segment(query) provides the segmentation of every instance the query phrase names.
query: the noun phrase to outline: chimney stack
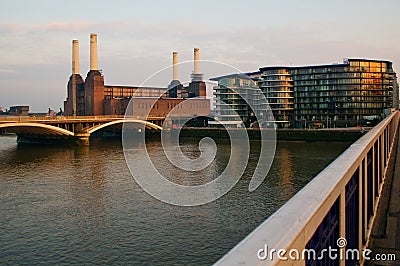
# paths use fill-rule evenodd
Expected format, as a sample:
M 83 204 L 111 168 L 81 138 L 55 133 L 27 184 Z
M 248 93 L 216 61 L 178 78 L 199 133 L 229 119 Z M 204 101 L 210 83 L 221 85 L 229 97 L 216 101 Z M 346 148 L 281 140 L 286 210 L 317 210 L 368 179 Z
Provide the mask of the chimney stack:
M 194 69 L 191 75 L 192 81 L 193 82 L 202 82 L 203 80 L 203 74 L 200 73 L 200 53 L 199 48 L 194 48 Z
M 91 33 L 90 36 L 90 70 L 98 70 L 98 60 L 97 43 L 97 34 L 93 33 Z
M 199 48 L 194 48 L 194 72 L 193 72 L 195 75 L 200 74 L 200 65 L 199 61 L 200 59 L 200 55 Z
M 178 54 L 177 52 L 173 52 L 173 80 L 179 80 L 178 75 Z
M 78 74 L 80 73 L 79 56 L 79 41 L 77 40 L 73 40 L 72 43 L 72 74 Z

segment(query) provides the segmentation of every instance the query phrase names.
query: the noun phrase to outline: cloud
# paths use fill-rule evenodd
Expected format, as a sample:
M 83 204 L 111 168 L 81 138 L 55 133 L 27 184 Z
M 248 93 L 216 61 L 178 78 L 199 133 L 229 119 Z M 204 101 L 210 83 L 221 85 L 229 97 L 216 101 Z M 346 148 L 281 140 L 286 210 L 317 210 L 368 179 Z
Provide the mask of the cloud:
M 16 74 L 17 72 L 17 71 L 13 69 L 1 68 L 0 69 L 0 74 Z
M 294 25 L 260 25 L 227 27 L 221 24 L 215 26 L 189 21 L 182 22 L 170 21 L 161 24 L 154 21 L 128 20 L 97 22 L 89 21 L 55 22 L 39 24 L 0 24 L 0 56 L 3 66 L 0 70 L 1 78 L 9 81 L 8 85 L 1 88 L 12 88 L 17 87 L 22 91 L 34 83 L 45 92 L 52 91 L 55 86 L 60 94 L 65 95 L 65 85 L 69 75 L 71 60 L 71 39 L 80 39 L 80 59 L 82 76 L 88 71 L 89 47 L 89 33 L 96 32 L 99 36 L 99 63 L 104 72 L 107 83 L 133 85 L 139 83 L 156 71 L 170 64 L 172 51 L 178 51 L 180 61 L 191 60 L 193 56 L 193 47 L 200 47 L 202 59 L 218 61 L 229 64 L 244 71 L 253 71 L 262 66 L 273 65 L 292 65 L 327 64 L 341 61 L 345 57 L 359 57 L 392 60 L 395 68 L 400 68 L 400 47 L 396 46 L 400 39 L 396 36 L 387 39 L 389 32 L 382 30 L 371 35 L 360 30 L 359 26 L 344 26 L 337 22 L 301 23 Z M 34 72 L 44 80 L 52 79 L 50 84 L 42 83 L 35 77 L 25 74 L 35 68 L 48 73 Z M 20 83 L 11 83 L 20 73 L 25 73 Z M 44 103 L 38 101 L 36 106 L 47 106 L 48 99 L 42 99 Z M 63 73 L 48 72 L 56 68 Z M 59 102 L 58 98 L 52 101 Z
M 322 63 L 334 61 L 339 61 L 344 57 L 365 53 L 365 56 L 379 57 L 390 49 L 398 50 L 393 43 L 397 37 L 392 38 L 392 44 L 387 44 L 387 32 L 381 31 L 372 36 L 352 26 L 345 27 L 339 23 L 325 22 L 293 25 L 241 26 L 232 27 L 216 26 L 188 21 L 183 22 L 173 21 L 158 23 L 133 19 L 129 20 L 97 22 L 87 21 L 57 22 L 38 24 L 0 24 L 0 56 L 5 64 L 45 64 L 64 63 L 70 61 L 70 41 L 76 38 L 80 40 L 81 61 L 85 62 L 88 57 L 88 41 L 90 32 L 97 32 L 99 36 L 99 51 L 100 61 L 116 58 L 121 61 L 130 61 L 143 58 L 153 58 L 157 60 L 170 58 L 170 52 L 177 50 L 184 59 L 191 60 L 193 47 L 200 47 L 203 59 L 226 61 L 231 64 L 243 64 L 247 67 L 254 67 L 272 64 L 299 64 Z M 396 59 L 394 55 L 392 60 Z
M 63 31 L 67 32 L 87 29 L 99 23 L 94 23 L 86 21 L 78 21 L 76 22 L 52 22 L 41 24 L 33 24 L 11 23 L 6 23 L 0 24 L 0 32 L 10 34 L 14 33 L 18 33 L 32 31 Z

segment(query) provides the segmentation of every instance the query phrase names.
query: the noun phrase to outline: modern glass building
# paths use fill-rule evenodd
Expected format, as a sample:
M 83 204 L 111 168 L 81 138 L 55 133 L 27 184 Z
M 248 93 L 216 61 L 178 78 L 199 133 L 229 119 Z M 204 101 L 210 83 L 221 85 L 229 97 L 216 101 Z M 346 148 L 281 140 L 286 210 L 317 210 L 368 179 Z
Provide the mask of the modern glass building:
M 393 70 L 391 62 L 386 61 L 363 59 L 345 59 L 342 64 L 322 65 L 294 67 L 264 67 L 260 68 L 261 75 L 258 84 L 267 99 L 274 114 L 277 126 L 281 128 L 298 127 L 316 128 L 327 127 L 344 127 L 366 125 L 372 125 L 384 117 L 384 113 L 393 108 L 398 108 L 398 86 L 396 74 Z
M 267 99 L 271 109 L 273 110 L 275 121 L 278 126 L 285 128 L 290 127 L 291 123 L 289 122 L 293 120 L 294 102 L 294 82 L 290 73 L 290 69 L 283 67 L 271 67 L 261 69 L 262 71 L 261 77 L 258 82 L 258 84 L 264 95 Z
M 239 127 L 243 120 L 244 126 L 249 127 L 255 120 L 255 112 L 260 109 L 260 98 L 261 92 L 255 81 L 245 74 L 234 74 L 230 75 L 209 79 L 213 81 L 218 81 L 218 86 L 214 86 L 214 96 L 216 109 L 215 112 L 215 119 L 219 122 L 209 122 L 210 125 L 222 124 L 226 126 L 235 127 Z

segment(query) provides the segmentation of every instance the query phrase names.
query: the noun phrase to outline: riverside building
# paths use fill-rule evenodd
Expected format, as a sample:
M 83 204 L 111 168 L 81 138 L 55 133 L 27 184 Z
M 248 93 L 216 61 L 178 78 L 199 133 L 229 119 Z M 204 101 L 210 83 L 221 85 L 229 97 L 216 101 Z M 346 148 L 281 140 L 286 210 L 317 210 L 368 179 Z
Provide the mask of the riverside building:
M 391 62 L 382 60 L 358 59 L 345 59 L 343 63 L 339 64 L 304 66 L 295 67 L 289 66 L 279 66 L 263 67 L 249 75 L 258 85 L 268 102 L 273 112 L 277 128 L 319 128 L 346 127 L 372 125 L 383 119 L 392 108 L 398 109 L 398 86 L 396 74 L 393 70 Z M 229 105 L 233 103 L 223 100 L 227 97 L 222 93 L 220 87 L 226 82 L 222 76 L 219 80 L 219 85 L 215 90 L 215 96 Z M 216 113 L 221 114 L 222 110 L 218 110 L 218 105 Z M 249 86 L 243 86 L 244 90 Z
M 193 117 L 197 116 L 204 117 L 208 116 L 210 112 L 210 100 L 206 98 L 206 85 L 200 72 L 200 55 L 199 48 L 194 48 L 194 69 L 191 82 L 186 87 L 182 85 L 178 78 L 178 56 L 177 52 L 173 52 L 173 73 L 171 83 L 165 87 L 143 87 L 135 86 L 105 85 L 103 73 L 98 69 L 97 34 L 92 33 L 90 36 L 90 69 L 85 80 L 80 76 L 79 53 L 79 44 L 77 40 L 73 40 L 72 45 L 72 72 L 67 87 L 67 98 L 64 102 L 64 114 L 75 116 L 120 115 L 124 115 L 129 102 L 132 101 L 134 115 L 140 116 L 147 114 L 152 117 L 165 117 L 176 107 L 180 110 L 179 115 L 183 117 Z M 189 103 L 184 100 L 188 98 L 191 98 Z
M 254 112 L 260 109 L 260 98 L 261 92 L 256 84 L 257 83 L 245 74 L 232 74 L 228 75 L 209 79 L 213 81 L 218 81 L 218 86 L 214 86 L 213 92 L 214 96 L 216 109 L 215 116 L 216 121 L 210 121 L 208 125 L 217 126 L 220 124 L 230 127 L 240 127 L 243 121 L 244 126 L 248 127 L 256 120 Z

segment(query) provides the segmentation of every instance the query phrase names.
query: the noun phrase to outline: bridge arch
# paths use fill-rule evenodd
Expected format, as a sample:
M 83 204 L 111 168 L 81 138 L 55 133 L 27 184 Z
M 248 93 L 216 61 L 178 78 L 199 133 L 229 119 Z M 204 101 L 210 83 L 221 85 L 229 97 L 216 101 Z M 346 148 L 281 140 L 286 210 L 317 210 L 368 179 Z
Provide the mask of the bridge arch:
M 94 126 L 86 130 L 87 133 L 91 134 L 96 131 L 109 126 L 122 123 L 135 123 L 144 124 L 146 128 L 154 129 L 158 130 L 162 130 L 162 127 L 159 126 L 153 123 L 147 121 L 135 119 L 121 119 L 123 120 L 118 120 L 112 121 L 107 123 Z
M 29 134 L 47 135 L 72 136 L 74 136 L 74 133 L 68 130 L 54 126 L 45 124 L 38 123 L 24 122 L 18 122 L 16 123 L 4 123 L 0 124 L 0 129 L 7 129 L 8 132 L 19 134 L 24 134 L 31 135 Z

